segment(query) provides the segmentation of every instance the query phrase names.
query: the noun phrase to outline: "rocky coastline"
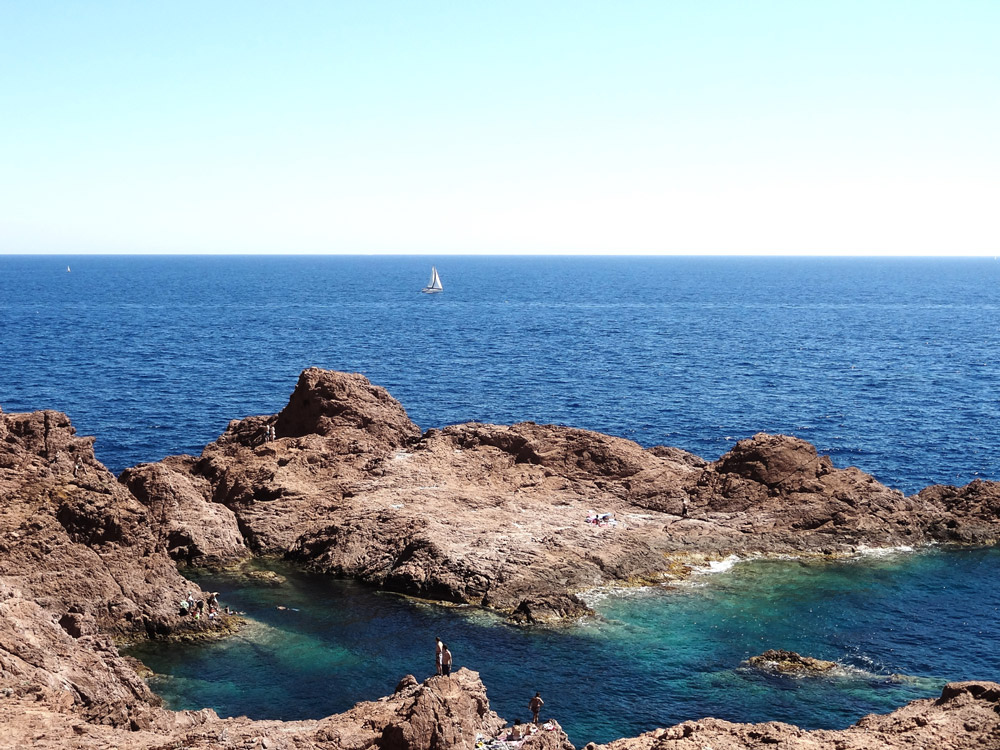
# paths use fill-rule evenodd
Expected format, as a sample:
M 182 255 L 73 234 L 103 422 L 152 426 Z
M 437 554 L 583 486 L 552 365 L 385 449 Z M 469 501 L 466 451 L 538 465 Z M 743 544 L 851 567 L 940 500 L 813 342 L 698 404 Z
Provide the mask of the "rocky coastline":
M 549 623 L 590 613 L 579 592 L 598 586 L 664 583 L 683 578 L 696 566 L 731 555 L 849 555 L 869 547 L 917 547 L 933 543 L 991 545 L 1000 537 L 1000 483 L 977 481 L 963 487 L 934 486 L 908 497 L 856 469 L 839 469 L 802 439 L 762 434 L 741 442 L 714 463 L 669 446 L 646 449 L 627 440 L 577 429 L 528 423 L 505 426 L 471 423 L 422 432 L 388 393 L 360 376 L 309 368 L 302 373 L 287 406 L 280 413 L 236 420 L 198 456 L 177 456 L 127 469 L 117 479 L 94 458 L 92 438 L 78 437 L 66 416 L 55 411 L 0 415 L 0 727 L 0 747 L 472 748 L 477 735 L 493 735 L 504 722 L 491 711 L 479 676 L 464 669 L 451 678 L 403 681 L 395 694 L 334 717 L 303 723 L 220 718 L 211 711 L 177 712 L 164 709 L 117 645 L 140 638 L 220 637 L 237 624 L 228 617 L 194 619 L 177 605 L 195 588 L 177 567 L 234 565 L 255 556 L 279 556 L 305 568 L 422 598 L 489 608 L 520 624 Z M 979 682 L 950 684 L 938 700 L 917 701 L 886 716 L 871 716 L 843 732 L 806 732 L 784 724 L 738 725 L 707 718 L 609 744 L 608 748 L 741 748 L 776 742 L 788 747 L 1000 747 L 1000 685 Z M 541 732 L 524 744 L 571 747 L 562 731 Z

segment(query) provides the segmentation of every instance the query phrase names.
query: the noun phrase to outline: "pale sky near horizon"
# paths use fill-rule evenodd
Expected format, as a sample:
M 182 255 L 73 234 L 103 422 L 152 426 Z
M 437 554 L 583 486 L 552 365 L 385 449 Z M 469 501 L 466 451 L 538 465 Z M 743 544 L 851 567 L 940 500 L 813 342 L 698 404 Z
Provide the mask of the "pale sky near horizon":
M 426 1 L 171 2 L 0 0 L 0 253 L 450 253 L 1000 255 L 1000 3 L 995 0 L 677 1 L 545 2 Z

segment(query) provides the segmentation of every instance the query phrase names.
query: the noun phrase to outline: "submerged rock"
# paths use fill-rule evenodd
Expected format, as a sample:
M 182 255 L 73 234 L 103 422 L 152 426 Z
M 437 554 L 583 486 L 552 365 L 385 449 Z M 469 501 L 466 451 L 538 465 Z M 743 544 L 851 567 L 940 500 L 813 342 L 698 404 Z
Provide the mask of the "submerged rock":
M 792 651 L 772 649 L 747 659 L 747 664 L 763 671 L 800 676 L 821 675 L 829 672 L 837 667 L 837 662 L 823 660 L 801 655 Z
M 593 614 L 592 610 L 580 599 L 574 595 L 558 594 L 545 597 L 533 597 L 525 599 L 519 605 L 509 616 L 509 621 L 518 624 L 548 624 L 560 622 L 570 619 Z

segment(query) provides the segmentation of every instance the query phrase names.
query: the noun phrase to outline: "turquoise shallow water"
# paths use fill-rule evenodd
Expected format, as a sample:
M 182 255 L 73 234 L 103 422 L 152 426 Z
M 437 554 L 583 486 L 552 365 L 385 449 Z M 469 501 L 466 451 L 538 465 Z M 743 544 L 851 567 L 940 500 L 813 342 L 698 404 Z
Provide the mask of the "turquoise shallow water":
M 457 665 L 480 671 L 494 709 L 507 719 L 529 718 L 525 704 L 537 689 L 547 701 L 543 715 L 558 718 L 578 747 L 592 740 L 601 742 L 708 715 L 738 721 L 783 720 L 810 728 L 842 728 L 871 712 L 887 712 L 913 699 L 938 695 L 945 681 L 1000 678 L 1000 591 L 993 583 L 1000 572 L 1000 550 L 946 550 L 864 557 L 842 562 L 759 561 L 737 563 L 725 572 L 699 576 L 681 588 L 597 592 L 591 596 L 599 617 L 555 629 L 518 629 L 478 610 L 439 607 L 373 591 L 352 583 L 276 567 L 288 580 L 281 586 L 230 576 L 200 577 L 201 586 L 220 591 L 223 603 L 245 611 L 252 622 L 239 636 L 211 644 L 148 644 L 132 652 L 158 673 L 151 685 L 175 708 L 214 707 L 220 714 L 283 719 L 319 717 L 391 692 L 401 675 L 413 672 L 420 680 L 432 673 L 435 634 L 450 644 Z M 769 648 L 787 648 L 844 665 L 833 678 L 803 679 L 771 677 L 740 667 L 742 661 Z

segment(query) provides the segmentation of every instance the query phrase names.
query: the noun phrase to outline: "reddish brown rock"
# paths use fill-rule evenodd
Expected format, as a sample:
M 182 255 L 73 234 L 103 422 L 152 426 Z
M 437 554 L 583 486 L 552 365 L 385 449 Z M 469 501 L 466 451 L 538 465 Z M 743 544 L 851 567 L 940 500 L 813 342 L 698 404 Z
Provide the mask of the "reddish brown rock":
M 212 504 L 226 506 L 251 551 L 283 555 L 311 568 L 421 597 L 488 606 L 523 622 L 548 621 L 557 615 L 578 616 L 580 601 L 566 599 L 595 586 L 657 582 L 684 575 L 689 566 L 730 555 L 849 554 L 861 547 L 916 546 L 933 541 L 986 542 L 999 536 L 998 485 L 994 483 L 935 489 L 907 498 L 854 468 L 840 470 L 803 440 L 764 433 L 742 441 L 714 464 L 666 446 L 645 450 L 631 441 L 577 429 L 528 423 L 505 426 L 471 423 L 420 434 L 397 402 L 362 377 L 312 369 L 304 371 L 287 406 L 280 414 L 238 420 L 197 459 L 179 458 L 133 470 L 122 477 L 150 507 L 183 506 L 183 523 L 171 521 L 182 550 L 203 549 L 194 527 L 213 517 Z M 590 511 L 613 514 L 616 523 L 596 526 L 585 522 Z M 260 442 L 273 424 L 278 439 Z M 225 547 L 234 555 L 239 549 L 229 534 Z
M 490 708 L 486 693 L 477 673 L 462 668 L 449 677 L 434 677 L 379 700 L 360 703 L 345 713 L 314 720 L 281 722 L 270 720 L 252 721 L 244 717 L 221 719 L 212 711 L 186 712 L 158 711 L 152 719 L 143 717 L 130 728 L 116 728 L 88 722 L 59 702 L 53 690 L 37 689 L 0 696 L 0 748 L 28 748 L 59 750 L 70 747 L 85 750 L 120 748 L 124 750 L 162 750 L 176 747 L 220 750 L 262 748 L 277 750 L 473 750 L 477 736 L 493 737 L 504 723 Z
M 734 474 L 771 489 L 779 488 L 784 484 L 800 489 L 810 481 L 830 473 L 834 469 L 828 457 L 820 457 L 814 447 L 803 440 L 779 435 L 759 434 L 752 439 L 738 442 L 733 449 L 715 463 L 714 468 L 719 475 Z
M 591 611 L 582 600 L 572 594 L 554 594 L 543 597 L 530 597 L 522 600 L 520 604 L 511 614 L 509 619 L 513 622 L 519 624 L 549 624 L 588 615 Z
M 848 729 L 806 731 L 785 723 L 737 724 L 711 718 L 688 722 L 603 745 L 587 745 L 590 750 L 755 750 L 764 747 L 786 748 L 790 750 L 912 750 L 919 748 L 949 750 L 1000 749 L 1000 685 L 989 682 L 965 682 L 946 685 L 941 698 L 915 701 L 887 715 L 868 715 Z
M 71 624 L 70 629 L 83 632 L 91 625 L 122 638 L 169 633 L 175 629 L 192 626 L 178 614 L 178 602 L 191 588 L 159 545 L 146 510 L 92 455 L 93 438 L 78 438 L 65 415 L 54 412 L 0 415 L 0 575 L 9 586 Z
M 934 539 L 968 544 L 989 545 L 996 544 L 1000 538 L 997 528 L 997 520 L 1000 516 L 1000 483 L 977 480 L 961 488 L 944 485 L 937 485 L 926 488 L 913 498 L 914 503 L 935 508 L 938 513 L 924 520 L 927 534 Z
M 78 438 L 67 417 L 54 411 L 29 414 L 0 414 L 0 681 L 19 695 L 24 689 L 50 696 L 56 704 L 91 721 L 127 726 L 147 714 L 158 701 L 119 654 L 111 637 L 125 639 L 218 629 L 220 624 L 180 617 L 178 601 L 195 587 L 180 576 L 152 533 L 146 511 L 92 455 L 93 438 Z
M 148 508 L 148 517 L 158 543 L 175 561 L 208 566 L 239 560 L 249 555 L 234 513 L 223 504 L 210 502 L 211 486 L 191 470 L 190 463 L 193 459 L 173 458 L 154 464 L 143 464 L 125 470 L 119 478 L 137 500 Z
M 359 374 L 333 373 L 315 368 L 310 368 L 303 371 L 287 405 L 273 422 L 278 437 L 300 437 L 308 435 L 317 435 L 337 440 L 343 453 L 363 453 L 371 455 L 383 455 L 406 444 L 420 435 L 420 430 L 408 417 L 403 407 L 382 388 L 375 386 Z

